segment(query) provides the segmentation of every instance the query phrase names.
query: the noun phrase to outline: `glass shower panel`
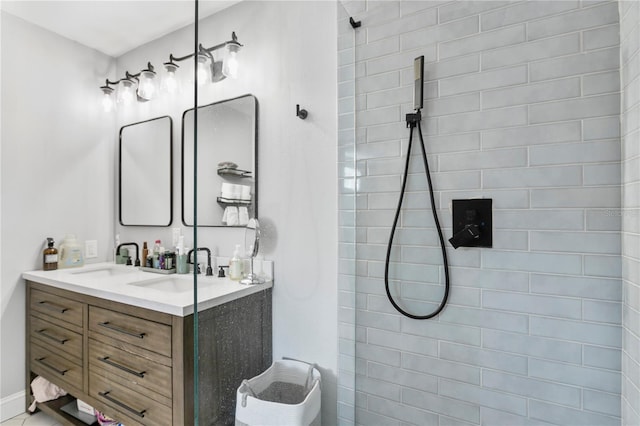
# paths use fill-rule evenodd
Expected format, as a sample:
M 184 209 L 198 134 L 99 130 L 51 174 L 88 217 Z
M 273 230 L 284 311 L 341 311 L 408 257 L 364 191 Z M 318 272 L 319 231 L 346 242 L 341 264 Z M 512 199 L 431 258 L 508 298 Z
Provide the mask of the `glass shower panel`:
M 355 424 L 356 390 L 356 279 L 356 260 L 355 251 L 357 235 L 356 230 L 356 217 L 357 197 L 356 186 L 357 178 L 355 158 L 356 144 L 355 114 L 356 108 L 356 89 L 355 34 L 350 22 L 350 16 L 347 9 L 352 3 L 337 2 L 338 32 L 337 46 L 338 54 L 338 133 L 339 233 L 338 299 L 339 303 L 338 330 L 339 343 L 338 382 L 338 403 L 337 412 L 339 425 Z
M 250 36 L 254 24 L 251 20 L 252 4 L 241 2 L 212 14 L 207 9 L 213 2 L 195 2 L 199 8 L 194 27 L 196 44 L 208 48 L 219 46 L 211 51 L 206 63 L 211 73 L 191 87 L 194 101 L 185 115 L 193 120 L 193 126 L 185 126 L 184 131 L 191 131 L 192 150 L 185 150 L 184 162 L 191 161 L 191 167 L 185 168 L 184 180 L 191 179 L 193 186 L 190 216 L 193 230 L 193 246 L 201 249 L 201 254 L 210 250 L 213 276 L 206 276 L 204 268 L 201 274 L 193 273 L 194 303 L 200 301 L 199 311 L 193 314 L 193 337 L 194 399 L 193 404 L 195 425 L 233 425 L 236 411 L 236 393 L 243 380 L 257 376 L 269 367 L 272 358 L 271 313 L 271 289 L 252 290 L 252 286 L 221 280 L 218 267 L 224 266 L 224 280 L 230 279 L 230 258 L 236 245 L 240 244 L 240 256 L 244 257 L 249 242 L 246 226 L 214 223 L 203 212 L 220 206 L 211 202 L 222 196 L 220 181 L 213 184 L 204 177 L 220 172 L 221 162 L 233 160 L 236 164 L 228 167 L 239 172 L 253 165 L 255 137 L 258 132 L 258 97 L 242 96 L 260 89 L 257 81 L 253 78 L 252 70 L 262 66 L 255 39 L 244 46 L 238 55 L 239 68 L 237 78 L 230 76 L 223 78 L 214 71 L 225 57 L 226 43 L 237 35 L 237 41 L 244 44 Z M 257 204 L 257 184 L 258 169 L 251 169 L 251 177 L 222 173 L 225 182 L 234 182 L 234 186 L 249 188 L 249 181 L 254 183 L 251 192 L 251 201 Z M 240 136 L 251 135 L 247 159 L 234 150 L 240 146 Z M 236 293 L 221 295 L 225 288 L 234 288 Z M 249 211 L 253 217 L 258 210 L 255 204 Z M 239 96 L 249 101 L 229 102 Z M 217 105 L 218 109 L 213 114 L 211 105 Z M 251 116 L 251 120 L 244 120 L 247 113 Z M 229 131 L 233 125 L 238 131 Z M 212 157 L 212 153 L 225 157 Z M 230 112 L 222 115 L 221 110 Z

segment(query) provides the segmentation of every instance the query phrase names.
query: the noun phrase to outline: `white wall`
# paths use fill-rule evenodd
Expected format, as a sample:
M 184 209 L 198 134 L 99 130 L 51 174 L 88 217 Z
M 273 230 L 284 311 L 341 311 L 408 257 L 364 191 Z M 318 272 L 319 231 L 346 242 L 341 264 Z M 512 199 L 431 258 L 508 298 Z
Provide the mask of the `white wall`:
M 288 356 L 320 364 L 323 376 L 323 417 L 327 424 L 335 423 L 337 352 L 336 285 L 337 267 L 336 75 L 336 48 L 335 44 L 336 6 L 330 2 L 247 2 L 236 5 L 202 21 L 200 25 L 200 43 L 208 47 L 229 39 L 232 31 L 236 31 L 239 40 L 244 46 L 240 54 L 241 74 L 238 80 L 226 80 L 202 89 L 199 96 L 201 105 L 249 93 L 255 94 L 259 103 L 259 217 L 263 226 L 265 240 L 260 254 L 275 261 L 275 278 L 273 320 L 274 359 Z M 174 226 L 180 226 L 188 245 L 192 247 L 192 228 L 181 227 L 180 182 L 181 113 L 192 106 L 193 92 L 189 91 L 177 100 L 152 102 L 118 114 L 119 126 L 169 113 L 174 122 Z M 118 77 L 126 71 L 137 72 L 149 61 L 158 66 L 167 60 L 170 52 L 179 57 L 193 50 L 193 30 L 188 27 L 118 57 Z M 199 228 L 197 245 L 211 248 L 220 255 L 230 256 L 236 243 L 244 242 L 244 232 L 236 229 Z M 171 228 L 117 227 L 122 241 L 171 241 Z M 298 103 L 310 112 L 305 122 L 295 117 L 295 107 Z M 185 60 L 180 67 L 190 68 Z
M 14 401 L 12 408 L 24 409 L 25 365 L 24 357 L 25 337 L 24 323 L 25 307 L 24 281 L 19 277 L 22 271 L 42 268 L 42 253 L 45 237 L 54 237 L 58 245 L 66 233 L 75 233 L 79 240 L 96 239 L 99 244 L 99 260 L 107 260 L 107 245 L 113 233 L 114 162 L 115 124 L 112 118 L 105 117 L 99 109 L 99 83 L 114 65 L 113 60 L 105 55 L 35 26 L 6 13 L 2 13 L 2 97 L 1 192 L 2 196 L 1 227 L 1 330 L 2 336 L 0 397 L 3 402 Z M 2 418 L 14 414 L 4 403 Z

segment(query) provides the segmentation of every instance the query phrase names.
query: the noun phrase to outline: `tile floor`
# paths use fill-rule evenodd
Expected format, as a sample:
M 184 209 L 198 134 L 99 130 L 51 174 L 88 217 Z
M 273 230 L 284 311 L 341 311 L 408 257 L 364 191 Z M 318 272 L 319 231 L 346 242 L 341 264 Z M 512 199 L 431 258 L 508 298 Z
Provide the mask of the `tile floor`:
M 0 426 L 61 426 L 61 424 L 44 413 L 40 412 L 32 415 L 25 413 L 8 420 L 4 422 L 0 423 Z

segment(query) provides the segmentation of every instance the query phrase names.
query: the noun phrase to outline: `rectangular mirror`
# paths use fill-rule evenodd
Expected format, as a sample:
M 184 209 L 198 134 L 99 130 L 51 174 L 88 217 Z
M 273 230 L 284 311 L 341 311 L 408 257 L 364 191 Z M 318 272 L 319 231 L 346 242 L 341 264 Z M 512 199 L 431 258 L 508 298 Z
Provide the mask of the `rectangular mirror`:
M 172 192 L 173 180 L 172 165 L 173 161 L 172 148 L 172 119 L 168 116 L 165 116 L 124 126 L 120 130 L 119 167 L 119 219 L 122 226 L 168 226 L 172 224 L 173 200 Z
M 239 97 L 199 107 L 197 119 L 197 208 L 198 226 L 246 226 L 248 219 L 257 216 L 257 201 L 258 197 L 257 178 L 257 99 L 252 94 Z M 185 226 L 194 226 L 194 109 L 189 109 L 183 113 L 182 128 L 182 219 Z

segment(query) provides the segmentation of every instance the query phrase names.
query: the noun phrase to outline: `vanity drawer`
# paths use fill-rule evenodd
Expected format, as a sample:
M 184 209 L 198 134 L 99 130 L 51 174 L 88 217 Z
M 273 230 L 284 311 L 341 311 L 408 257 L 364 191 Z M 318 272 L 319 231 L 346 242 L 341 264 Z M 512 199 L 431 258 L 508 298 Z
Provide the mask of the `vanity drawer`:
M 129 345 L 112 346 L 90 338 L 89 345 L 89 365 L 90 371 L 102 370 L 120 377 L 132 388 L 139 386 L 143 387 L 142 392 L 149 390 L 169 398 L 172 394 L 172 368 L 167 365 L 172 361 L 168 358 L 161 360 L 158 355 L 150 357 L 144 357 L 142 352 Z M 106 342 L 117 345 L 117 341 L 103 337 Z
M 50 352 L 58 353 L 60 351 L 76 360 L 80 364 L 82 363 L 83 353 L 83 336 L 80 334 L 33 315 L 30 318 L 30 335 L 32 340 L 42 346 L 47 347 Z
M 107 336 L 166 356 L 171 358 L 171 326 L 159 323 L 126 314 L 107 310 L 93 306 L 89 306 L 89 329 L 93 332 L 99 333 Z
M 83 327 L 83 312 L 84 304 L 67 298 L 38 290 L 32 289 L 31 293 L 30 308 L 45 315 L 61 320 L 65 322 L 79 327 Z
M 83 385 L 82 381 L 83 373 L 82 365 L 62 356 L 53 353 L 50 348 L 40 346 L 37 341 L 31 338 L 31 370 L 68 391 L 65 387 L 66 383 L 78 389 L 82 389 Z
M 128 416 L 132 419 L 144 425 L 164 425 L 171 426 L 172 422 L 172 408 L 169 406 L 171 401 L 167 401 L 167 405 L 150 398 L 139 390 L 131 389 L 119 382 L 119 377 L 111 375 L 107 378 L 95 372 L 91 372 L 89 376 L 89 394 L 90 396 Z M 129 423 L 125 419 L 121 419 L 125 424 Z

